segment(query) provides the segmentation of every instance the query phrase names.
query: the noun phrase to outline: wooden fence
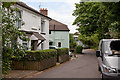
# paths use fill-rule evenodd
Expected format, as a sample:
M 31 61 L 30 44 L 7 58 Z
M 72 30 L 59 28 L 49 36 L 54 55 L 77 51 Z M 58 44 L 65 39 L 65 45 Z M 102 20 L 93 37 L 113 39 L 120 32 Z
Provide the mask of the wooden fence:
M 41 61 L 13 61 L 12 64 L 12 69 L 15 70 L 44 70 L 45 69 L 56 65 L 56 58 L 48 58 L 50 59 L 45 59 Z

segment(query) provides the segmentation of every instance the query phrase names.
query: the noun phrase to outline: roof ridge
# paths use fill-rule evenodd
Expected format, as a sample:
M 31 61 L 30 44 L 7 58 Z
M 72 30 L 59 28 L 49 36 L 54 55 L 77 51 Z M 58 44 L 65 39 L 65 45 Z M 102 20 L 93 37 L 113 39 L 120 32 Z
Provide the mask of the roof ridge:
M 33 8 L 29 6 L 25 3 L 21 1 L 15 3 L 23 7 L 33 11 L 41 15 L 50 19 L 53 19 L 41 13 Z

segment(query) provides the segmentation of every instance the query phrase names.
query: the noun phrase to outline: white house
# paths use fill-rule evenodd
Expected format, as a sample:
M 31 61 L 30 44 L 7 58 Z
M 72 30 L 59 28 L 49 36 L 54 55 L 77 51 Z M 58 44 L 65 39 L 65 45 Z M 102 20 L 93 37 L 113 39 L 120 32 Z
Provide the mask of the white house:
M 27 38 L 28 36 L 30 40 L 28 41 L 23 41 L 19 39 L 18 40 L 19 43 L 23 45 L 26 49 L 31 50 L 40 50 L 49 49 L 49 22 L 51 19 L 51 18 L 47 16 L 42 14 L 38 11 L 37 11 L 34 9 L 25 4 L 26 3 L 21 2 L 17 2 L 15 6 L 21 10 L 17 12 L 16 11 L 16 15 L 20 17 L 21 17 L 21 18 L 25 24 L 22 26 L 21 25 L 21 21 L 17 21 L 17 27 L 20 27 L 20 31 L 26 32 L 27 36 Z
M 77 32 L 76 31 L 73 35 L 74 38 L 77 44 L 77 47 L 79 45 L 83 46 L 83 43 L 78 39 L 79 33 Z

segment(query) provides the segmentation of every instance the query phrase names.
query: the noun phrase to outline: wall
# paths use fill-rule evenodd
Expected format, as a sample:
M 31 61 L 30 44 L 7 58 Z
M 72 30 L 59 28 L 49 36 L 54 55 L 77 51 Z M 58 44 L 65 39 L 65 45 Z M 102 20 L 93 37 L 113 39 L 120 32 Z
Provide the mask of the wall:
M 49 49 L 49 20 L 45 20 L 45 24 L 46 26 L 44 28 L 45 31 L 43 32 L 47 35 L 41 35 L 46 39 L 43 43 L 44 45 L 44 49 Z
M 53 46 L 58 46 L 58 42 L 61 42 L 62 43 L 62 47 L 60 48 L 69 48 L 69 31 L 51 31 L 50 37 L 50 41 L 53 41 Z

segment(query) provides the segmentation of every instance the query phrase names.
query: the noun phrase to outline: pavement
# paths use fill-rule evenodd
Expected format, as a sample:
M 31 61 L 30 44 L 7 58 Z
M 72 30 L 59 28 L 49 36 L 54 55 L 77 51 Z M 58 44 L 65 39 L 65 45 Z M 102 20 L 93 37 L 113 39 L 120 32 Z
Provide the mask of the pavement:
M 39 72 L 40 71 L 27 70 L 10 70 L 7 75 L 3 74 L 2 73 L 2 78 L 22 78 L 35 74 Z
M 7 74 L 9 75 L 3 75 L 3 77 L 10 78 L 100 78 L 100 72 L 98 72 L 97 63 L 97 59 L 95 55 L 95 50 L 91 49 L 89 49 L 85 50 L 87 49 L 83 50 L 83 52 L 84 54 L 77 55 L 77 58 L 73 58 L 69 61 L 66 62 L 62 64 L 59 64 L 56 66 L 43 71 L 38 71 L 22 70 L 12 70 Z

